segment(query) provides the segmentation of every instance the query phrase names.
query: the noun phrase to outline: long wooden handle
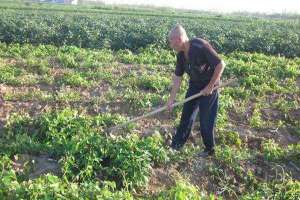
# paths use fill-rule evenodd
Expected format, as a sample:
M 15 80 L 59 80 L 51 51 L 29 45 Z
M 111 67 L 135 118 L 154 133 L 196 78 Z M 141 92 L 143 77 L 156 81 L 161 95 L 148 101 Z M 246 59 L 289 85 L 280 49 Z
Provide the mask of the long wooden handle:
M 156 114 L 165 110 L 168 109 L 168 106 L 163 106 L 144 115 L 142 115 L 138 117 L 132 119 L 124 123 L 111 128 L 107 129 L 109 132 L 115 129 L 121 128 L 122 127 L 128 124 L 145 118 Z M 185 99 L 181 101 L 173 103 L 173 104 L 170 106 L 175 107 L 179 105 L 183 104 L 194 99 L 203 95 L 203 93 L 202 91 Z M 227 81 L 227 82 L 213 88 L 215 89 L 212 90 L 215 90 L 226 86 L 236 81 L 238 79 L 231 79 Z

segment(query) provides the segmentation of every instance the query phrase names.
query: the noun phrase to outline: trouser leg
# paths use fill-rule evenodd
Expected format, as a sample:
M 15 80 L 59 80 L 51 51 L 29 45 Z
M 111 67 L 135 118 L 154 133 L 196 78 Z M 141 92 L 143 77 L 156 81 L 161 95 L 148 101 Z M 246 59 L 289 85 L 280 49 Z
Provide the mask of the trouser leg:
M 214 136 L 214 130 L 216 121 L 218 106 L 218 91 L 214 91 L 211 95 L 207 96 L 203 96 L 199 98 L 199 112 L 200 126 L 200 130 L 203 142 L 206 150 L 210 150 L 214 148 L 215 143 Z
M 180 123 L 172 140 L 172 147 L 174 148 L 178 148 L 182 147 L 187 140 L 190 134 L 195 120 L 197 115 L 198 109 L 198 98 L 185 103 L 184 102 Z M 190 86 L 187 92 L 186 97 L 186 98 L 191 96 L 199 92 L 200 92 L 200 90 L 192 86 Z

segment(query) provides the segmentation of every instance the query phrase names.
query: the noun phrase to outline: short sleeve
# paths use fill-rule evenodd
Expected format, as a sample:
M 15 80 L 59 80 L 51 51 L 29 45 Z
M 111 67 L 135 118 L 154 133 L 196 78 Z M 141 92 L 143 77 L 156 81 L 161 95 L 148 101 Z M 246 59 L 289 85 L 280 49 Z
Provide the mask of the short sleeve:
M 179 52 L 181 53 L 178 53 L 176 57 L 177 57 L 176 65 L 175 74 L 177 76 L 182 76 L 184 73 L 184 57 L 183 52 Z
M 221 59 L 218 55 L 217 53 L 209 43 L 208 43 L 204 45 L 203 50 L 208 63 L 210 66 L 215 68 L 221 61 Z

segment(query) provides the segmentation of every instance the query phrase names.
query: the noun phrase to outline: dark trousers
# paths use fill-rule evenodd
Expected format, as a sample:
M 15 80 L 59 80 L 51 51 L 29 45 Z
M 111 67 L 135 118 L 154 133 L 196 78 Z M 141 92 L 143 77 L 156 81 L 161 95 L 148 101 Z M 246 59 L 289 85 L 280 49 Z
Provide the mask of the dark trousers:
M 206 96 L 202 96 L 188 102 L 183 105 L 183 109 L 179 126 L 177 128 L 175 135 L 172 140 L 172 148 L 178 148 L 182 147 L 187 140 L 191 132 L 192 127 L 194 122 L 196 118 L 198 109 L 199 109 L 200 129 L 201 134 L 206 150 L 210 150 L 214 148 L 215 141 L 214 140 L 214 128 L 215 126 L 218 107 L 218 91 L 213 91 L 212 95 Z M 188 90 L 186 94 L 186 98 L 200 92 L 204 87 L 200 87 L 190 82 Z

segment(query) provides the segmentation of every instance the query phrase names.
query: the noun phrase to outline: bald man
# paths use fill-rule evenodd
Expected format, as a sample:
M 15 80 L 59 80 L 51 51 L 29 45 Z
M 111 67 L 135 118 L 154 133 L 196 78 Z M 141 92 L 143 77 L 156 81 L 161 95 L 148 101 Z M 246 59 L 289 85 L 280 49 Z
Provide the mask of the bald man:
M 173 77 L 173 83 L 171 93 L 167 105 L 171 113 L 172 109 L 172 105 L 174 101 L 181 84 L 182 77 L 185 72 L 189 75 L 189 86 L 186 94 L 186 98 L 202 91 L 205 95 L 185 103 L 183 107 L 180 123 L 175 134 L 172 139 L 171 149 L 180 150 L 189 137 L 193 123 L 194 123 L 197 110 L 199 109 L 200 129 L 203 142 L 205 146 L 205 150 L 198 155 L 204 157 L 210 156 L 214 154 L 214 147 L 215 143 L 214 138 L 214 130 L 218 107 L 218 91 L 212 89 L 219 83 L 225 64 L 218 55 L 209 43 L 203 39 L 199 38 L 194 38 L 190 41 L 184 28 L 180 25 L 176 25 L 169 33 L 169 46 L 177 52 L 177 59 L 176 68 Z

